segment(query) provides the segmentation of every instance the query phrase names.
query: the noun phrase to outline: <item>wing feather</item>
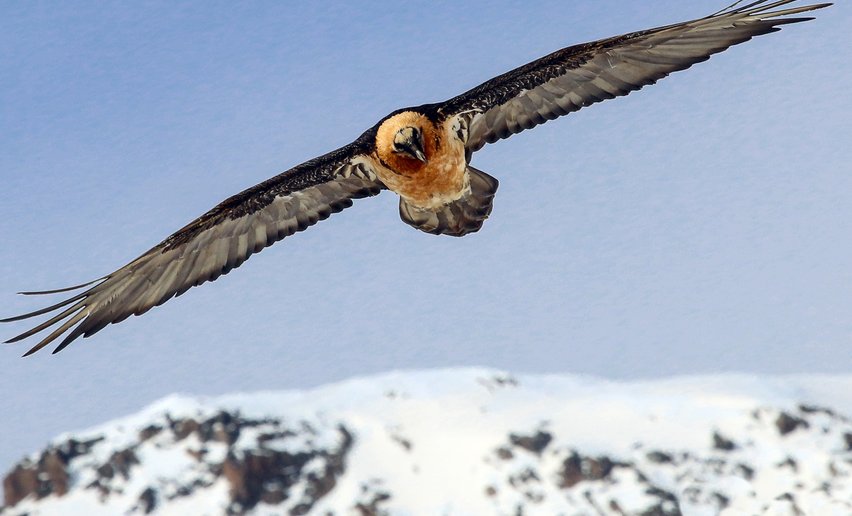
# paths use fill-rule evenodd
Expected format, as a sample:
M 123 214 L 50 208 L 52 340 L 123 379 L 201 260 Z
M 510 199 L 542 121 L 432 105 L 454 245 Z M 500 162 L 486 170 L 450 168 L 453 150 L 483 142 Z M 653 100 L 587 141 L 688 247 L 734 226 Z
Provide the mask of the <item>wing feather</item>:
M 76 324 L 85 318 L 88 314 L 86 308 L 82 308 L 79 312 L 69 318 L 38 344 L 34 346 L 22 356 L 28 356 L 38 351 L 70 329 Z M 57 349 L 58 350 L 67 346 L 71 342 L 66 339 L 60 345 Z M 69 337 L 79 331 L 78 327 Z
M 469 124 L 467 150 L 470 154 L 485 145 L 590 105 L 630 93 L 678 71 L 707 60 L 714 54 L 759 35 L 778 31 L 782 25 L 806 21 L 813 18 L 791 16 L 829 6 L 825 3 L 775 10 L 798 0 L 760 0 L 744 5 L 739 2 L 713 15 L 703 18 L 565 48 L 493 79 L 444 103 L 441 109 L 444 115 L 463 115 Z
M 65 334 L 54 354 L 81 336 L 88 337 L 110 324 L 122 321 L 131 315 L 140 315 L 197 285 L 214 280 L 239 266 L 252 255 L 279 240 L 302 230 L 353 204 L 353 199 L 376 195 L 384 188 L 363 158 L 363 145 L 356 143 L 305 163 L 228 199 L 172 235 L 133 261 L 104 278 L 72 288 L 27 294 L 49 294 L 89 288 L 59 303 L 19 316 L 0 320 L 4 322 L 17 321 L 63 309 L 60 313 L 6 342 L 17 342 L 57 325 L 54 330 L 25 354 L 29 356 Z

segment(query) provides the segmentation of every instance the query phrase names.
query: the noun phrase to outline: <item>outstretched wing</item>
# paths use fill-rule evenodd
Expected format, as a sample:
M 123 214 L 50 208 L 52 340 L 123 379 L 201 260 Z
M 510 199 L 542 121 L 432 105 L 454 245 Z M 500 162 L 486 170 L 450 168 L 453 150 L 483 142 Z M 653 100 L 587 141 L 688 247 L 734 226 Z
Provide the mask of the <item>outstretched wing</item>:
M 625 95 L 653 83 L 675 71 L 683 70 L 752 37 L 777 31 L 781 25 L 806 21 L 813 18 L 791 16 L 829 6 L 824 4 L 778 9 L 797 0 L 768 1 L 762 0 L 738 7 L 740 2 L 716 14 L 700 19 L 628 34 L 565 48 L 493 79 L 444 103 L 440 109 L 444 115 L 463 115 L 468 121 L 467 153 L 471 153 L 490 143 L 601 101 Z
M 46 308 L 0 321 L 11 322 L 61 310 L 58 314 L 28 331 L 7 341 L 17 342 L 53 326 L 58 327 L 24 355 L 34 353 L 70 330 L 54 351 L 58 352 L 80 336 L 88 337 L 111 323 L 119 322 L 132 315 L 140 315 L 195 286 L 213 280 L 239 266 L 250 256 L 275 242 L 304 229 L 352 205 L 354 199 L 376 195 L 384 188 L 356 143 L 307 162 L 227 199 L 127 265 L 98 280 L 72 288 L 24 294 L 47 294 L 71 291 L 95 284 L 79 294 Z

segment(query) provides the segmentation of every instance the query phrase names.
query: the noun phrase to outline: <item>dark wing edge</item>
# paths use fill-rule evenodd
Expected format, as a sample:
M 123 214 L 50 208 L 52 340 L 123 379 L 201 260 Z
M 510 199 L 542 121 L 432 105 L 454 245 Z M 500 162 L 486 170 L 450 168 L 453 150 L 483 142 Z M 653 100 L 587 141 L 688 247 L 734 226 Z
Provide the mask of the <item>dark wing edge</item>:
M 5 342 L 15 343 L 53 326 L 59 325 L 23 356 L 30 356 L 70 330 L 53 352 L 57 353 L 79 337 L 89 337 L 109 324 L 120 322 L 132 315 L 140 315 L 195 286 L 214 280 L 239 266 L 253 254 L 286 237 L 307 228 L 352 205 L 354 199 L 377 195 L 384 187 L 355 143 L 324 156 L 311 160 L 227 199 L 136 259 L 112 273 L 89 283 L 58 290 L 21 293 L 28 295 L 50 294 L 90 288 L 58 303 L 23 315 L 4 319 L 0 322 L 13 322 L 64 309 L 58 314 L 29 330 Z
M 490 143 L 601 101 L 628 94 L 680 70 L 684 70 L 734 45 L 747 41 L 756 36 L 778 31 L 782 25 L 812 20 L 812 17 L 790 17 L 798 14 L 827 7 L 833 4 L 824 3 L 774 10 L 798 0 L 759 0 L 742 6 L 740 1 L 708 17 L 568 47 L 494 78 L 444 103 L 440 109 L 445 116 L 460 115 L 468 121 L 467 153 L 471 153 Z

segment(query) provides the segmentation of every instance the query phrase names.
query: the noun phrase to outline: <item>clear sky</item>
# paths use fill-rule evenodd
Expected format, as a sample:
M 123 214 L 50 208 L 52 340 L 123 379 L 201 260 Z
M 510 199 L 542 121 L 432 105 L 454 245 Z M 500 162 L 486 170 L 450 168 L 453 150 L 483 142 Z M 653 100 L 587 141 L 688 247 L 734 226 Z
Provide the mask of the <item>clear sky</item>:
M 749 42 L 640 92 L 581 111 L 482 149 L 473 163 L 501 180 L 493 214 L 481 232 L 461 239 L 423 235 L 398 220 L 396 196 L 389 193 L 370 199 L 255 256 L 236 271 L 147 313 L 76 342 L 63 353 L 20 359 L 26 344 L 0 347 L 0 465 L 4 468 L 60 431 L 78 429 L 121 415 L 173 391 L 203 394 L 301 387 L 392 369 L 482 365 L 520 372 L 564 372 L 628 378 L 736 371 L 761 373 L 852 372 L 852 62 L 852 8 L 843 0 L 815 21 Z M 346 144 L 387 113 L 399 107 L 447 99 L 492 77 L 563 46 L 704 15 L 723 7 L 726 0 L 666 1 L 581 0 L 522 3 L 491 0 L 484 2 L 297 3 L 271 2 L 1 3 L 0 12 L 0 316 L 14 315 L 49 302 L 13 295 L 18 290 L 58 288 L 96 278 L 124 264 L 229 195 L 317 155 Z M 0 327 L 4 340 L 29 327 L 23 323 Z

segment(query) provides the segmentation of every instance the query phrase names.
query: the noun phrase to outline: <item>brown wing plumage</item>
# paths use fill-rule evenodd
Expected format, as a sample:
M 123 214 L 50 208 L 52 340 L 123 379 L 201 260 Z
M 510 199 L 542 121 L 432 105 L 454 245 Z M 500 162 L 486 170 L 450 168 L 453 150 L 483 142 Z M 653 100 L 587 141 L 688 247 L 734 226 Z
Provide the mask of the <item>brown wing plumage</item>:
M 778 9 L 797 0 L 761 1 L 739 6 L 740 2 L 716 14 L 700 19 L 628 34 L 565 48 L 493 79 L 445 103 L 440 110 L 446 115 L 463 114 L 468 121 L 467 150 L 470 154 L 485 145 L 598 102 L 627 94 L 677 71 L 706 60 L 712 55 L 757 36 L 781 30 L 779 26 L 813 19 L 794 15 L 830 6 L 826 3 Z
M 61 310 L 59 314 L 6 342 L 16 342 L 54 326 L 55 330 L 28 351 L 25 356 L 37 351 L 64 334 L 64 338 L 54 351 L 58 352 L 80 336 L 88 337 L 109 324 L 119 322 L 132 315 L 140 315 L 190 288 L 215 279 L 240 265 L 253 254 L 283 238 L 308 227 L 352 205 L 354 199 L 375 195 L 384 188 L 363 156 L 363 151 L 358 141 L 348 146 L 300 165 L 228 199 L 175 233 L 127 265 L 96 281 L 70 288 L 29 294 L 47 294 L 70 291 L 94 285 L 79 294 L 46 308 L 0 321 L 11 322 Z

